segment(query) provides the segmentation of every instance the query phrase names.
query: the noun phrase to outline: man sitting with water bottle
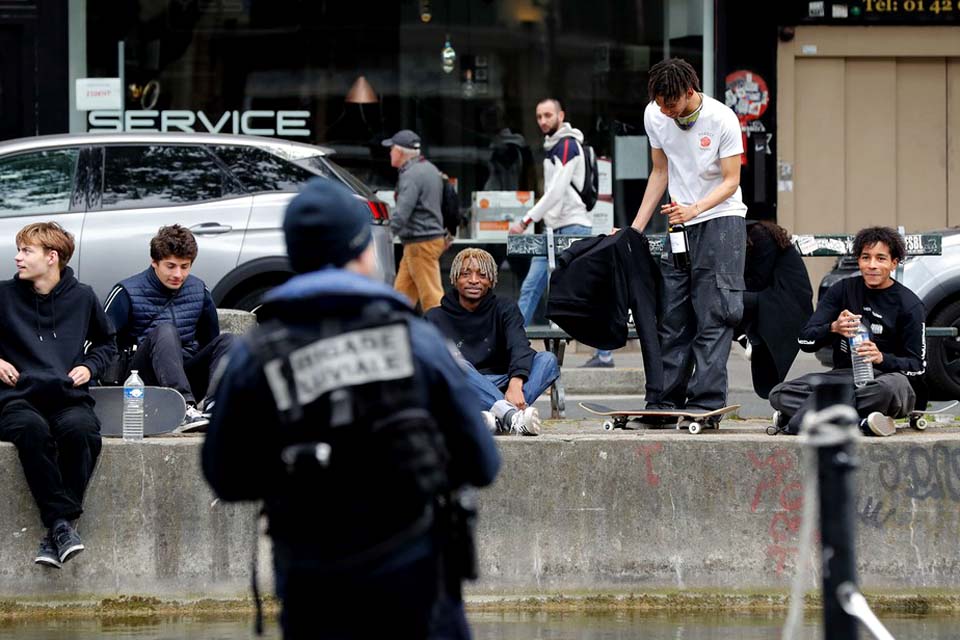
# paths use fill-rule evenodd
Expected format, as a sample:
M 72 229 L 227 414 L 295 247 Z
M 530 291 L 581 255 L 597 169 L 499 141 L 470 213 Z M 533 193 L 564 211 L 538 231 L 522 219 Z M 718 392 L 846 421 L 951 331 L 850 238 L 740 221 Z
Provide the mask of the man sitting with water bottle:
M 85 548 L 74 526 L 81 514 L 84 494 L 101 450 L 100 424 L 93 410 L 94 402 L 88 390 L 88 382 L 100 375 L 116 354 L 115 334 L 92 288 L 78 282 L 67 264 L 75 250 L 74 237 L 54 222 L 28 224 L 17 234 L 16 275 L 0 284 L 0 439 L 15 444 L 26 480 L 40 513 L 44 534 L 34 562 L 55 569 Z
M 119 346 L 123 349 L 133 349 L 133 357 L 120 378 L 124 380 L 131 370 L 137 370 L 145 384 L 174 388 L 182 394 L 188 406 L 184 422 L 178 430 L 182 432 L 202 430 L 208 425 L 212 402 L 205 398 L 211 378 L 220 361 L 232 347 L 234 335 L 220 333 L 216 306 L 203 281 L 190 273 L 199 252 L 195 238 L 189 229 L 176 224 L 162 227 L 150 243 L 151 264 L 145 270 L 118 283 L 108 295 L 105 305 L 107 314 L 116 328 Z
M 770 393 L 769 401 L 774 409 L 774 426 L 783 433 L 798 434 L 805 413 L 812 405 L 812 388 L 817 384 L 848 381 L 856 386 L 856 408 L 861 418 L 860 427 L 864 435 L 889 436 L 897 431 L 893 419 L 907 417 L 914 408 L 917 398 L 911 380 L 919 380 L 925 370 L 924 309 L 922 302 L 914 293 L 890 277 L 906 253 L 903 239 L 894 229 L 887 227 L 869 227 L 858 232 L 854 240 L 852 253 L 857 256 L 861 277 L 846 278 L 834 284 L 819 302 L 816 310 L 799 335 L 799 344 L 802 351 L 813 352 L 832 343 L 834 368 L 827 372 L 809 374 L 777 385 Z

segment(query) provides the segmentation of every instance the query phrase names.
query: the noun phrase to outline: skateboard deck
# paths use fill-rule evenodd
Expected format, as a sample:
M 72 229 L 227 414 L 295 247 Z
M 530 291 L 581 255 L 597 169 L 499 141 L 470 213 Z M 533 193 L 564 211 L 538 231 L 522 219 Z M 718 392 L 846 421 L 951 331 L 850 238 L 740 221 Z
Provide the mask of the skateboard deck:
M 921 431 L 926 428 L 928 423 L 924 415 L 934 415 L 942 413 L 954 408 L 960 403 L 960 401 L 954 400 L 943 406 L 935 409 L 928 408 L 922 411 L 914 411 L 909 414 L 909 426 L 913 428 Z
M 154 436 L 170 433 L 182 424 L 186 413 L 186 404 L 182 395 L 175 389 L 163 387 L 147 386 L 144 390 L 144 436 Z M 95 402 L 94 411 L 101 423 L 101 436 L 106 437 L 122 437 L 123 387 L 117 386 L 99 386 L 89 388 Z
M 704 419 L 716 416 L 721 416 L 739 409 L 741 405 L 731 405 L 707 412 L 697 411 L 680 411 L 636 409 L 632 410 L 624 409 L 614 409 L 601 404 L 589 402 L 580 402 L 578 406 L 591 413 L 610 418 L 603 423 L 604 430 L 609 431 L 616 429 L 625 429 L 628 422 L 632 419 L 648 417 L 673 418 L 691 418 L 692 420 L 687 428 L 693 435 L 700 432 L 704 425 Z

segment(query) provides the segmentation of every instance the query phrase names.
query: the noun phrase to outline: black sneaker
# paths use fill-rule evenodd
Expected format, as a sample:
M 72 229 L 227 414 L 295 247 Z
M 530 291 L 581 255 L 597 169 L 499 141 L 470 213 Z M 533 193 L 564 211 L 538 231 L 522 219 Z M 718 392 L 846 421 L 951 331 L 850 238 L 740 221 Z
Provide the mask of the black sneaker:
M 186 410 L 184 419 L 180 426 L 175 429 L 173 433 L 186 433 L 205 432 L 210 421 L 210 417 L 194 406 L 188 406 Z
M 639 417 L 636 421 L 640 426 L 640 428 L 651 429 L 676 429 L 678 421 L 676 417 L 670 416 L 664 416 L 647 415 Z
M 35 559 L 35 563 L 40 565 L 59 569 L 62 565 L 57 549 L 48 531 L 42 539 Z
M 59 520 L 54 525 L 51 531 L 52 540 L 56 547 L 60 563 L 64 563 L 80 552 L 85 548 L 78 533 L 66 520 Z
M 613 359 L 606 361 L 602 360 L 599 356 L 595 354 L 586 362 L 582 365 L 580 365 L 580 368 L 611 368 L 615 367 Z

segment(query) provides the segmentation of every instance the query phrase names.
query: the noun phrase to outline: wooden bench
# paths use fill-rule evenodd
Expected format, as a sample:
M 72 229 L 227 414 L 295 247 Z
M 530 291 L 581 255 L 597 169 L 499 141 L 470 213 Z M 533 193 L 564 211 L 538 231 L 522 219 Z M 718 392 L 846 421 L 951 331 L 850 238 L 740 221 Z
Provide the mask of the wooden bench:
M 554 234 L 549 227 L 544 234 L 526 235 L 507 235 L 507 256 L 548 257 L 548 269 L 552 272 L 556 265 L 556 254 L 566 250 L 574 242 L 591 236 L 583 236 Z M 801 234 L 792 236 L 793 243 L 802 257 L 837 257 L 851 254 L 854 235 L 844 234 Z M 545 349 L 556 355 L 559 366 L 563 364 L 565 344 L 573 338 L 558 327 L 538 325 L 526 327 L 528 339 L 543 339 Z M 938 234 L 905 234 L 902 226 L 899 230 L 904 239 L 908 256 L 929 255 L 940 255 L 942 251 L 942 237 Z M 557 380 L 551 389 L 551 418 L 565 417 L 565 397 L 561 378 Z M 925 327 L 925 338 L 958 338 L 958 327 Z M 647 235 L 651 255 L 655 256 L 661 253 L 666 238 L 664 234 Z M 629 326 L 628 338 L 638 338 L 635 329 Z M 902 261 L 896 270 L 895 279 L 902 278 Z

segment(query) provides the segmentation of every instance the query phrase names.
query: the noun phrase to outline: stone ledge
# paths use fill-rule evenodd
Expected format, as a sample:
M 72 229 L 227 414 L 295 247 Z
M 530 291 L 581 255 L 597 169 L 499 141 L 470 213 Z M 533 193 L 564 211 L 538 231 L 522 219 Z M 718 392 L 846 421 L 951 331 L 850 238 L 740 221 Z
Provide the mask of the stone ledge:
M 587 368 L 565 367 L 561 370 L 561 380 L 567 394 L 594 395 L 598 394 L 607 395 L 637 394 L 644 395 L 645 375 L 642 368 Z
M 539 438 L 497 438 L 505 463 L 496 485 L 482 492 L 479 531 L 480 580 L 468 588 L 471 595 L 492 597 L 510 594 L 646 593 L 658 590 L 786 590 L 795 568 L 802 494 L 798 439 L 769 437 L 745 424 L 744 429 L 692 436 L 675 431 L 544 435 Z M 163 599 L 248 598 L 249 563 L 256 538 L 256 505 L 219 503 L 205 486 L 199 468 L 200 437 L 149 439 L 139 444 L 107 439 L 88 493 L 79 529 L 88 549 L 57 572 L 31 563 L 43 531 L 13 446 L 0 443 L 0 600 L 92 601 L 134 595 Z M 864 439 L 859 442 L 856 510 L 859 569 L 865 591 L 960 593 L 960 465 L 960 441 L 953 430 L 937 429 L 885 439 Z M 261 588 L 270 594 L 269 544 L 259 537 Z M 818 585 L 813 566 L 804 570 L 807 589 Z

